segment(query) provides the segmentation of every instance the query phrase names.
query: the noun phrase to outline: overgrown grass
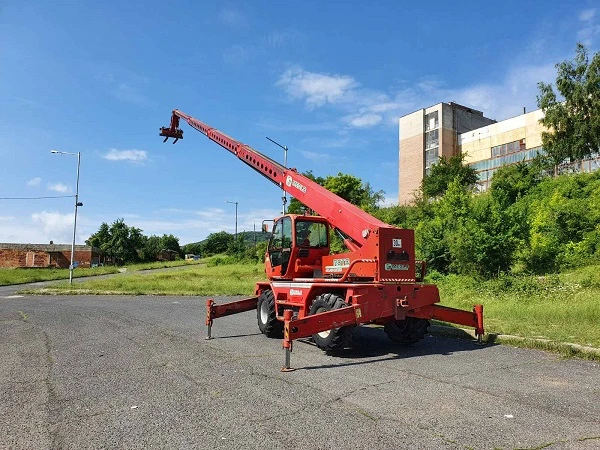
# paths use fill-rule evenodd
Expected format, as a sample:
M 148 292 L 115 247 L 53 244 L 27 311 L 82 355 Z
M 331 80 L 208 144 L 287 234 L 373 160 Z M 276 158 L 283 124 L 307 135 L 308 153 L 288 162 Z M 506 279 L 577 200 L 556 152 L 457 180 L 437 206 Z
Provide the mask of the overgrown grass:
M 20 284 L 43 281 L 49 281 L 69 278 L 69 269 L 41 268 L 18 268 L 10 269 L 0 268 L 0 286 L 7 285 Z M 135 271 L 202 264 L 203 260 L 194 261 L 176 260 L 174 261 L 160 261 L 149 263 L 134 264 L 121 267 L 111 266 L 107 266 L 91 268 L 78 268 L 74 269 L 73 274 L 74 278 L 95 276 L 100 275 L 117 273 L 121 270 L 131 271 Z
M 488 281 L 479 281 L 469 277 L 452 275 L 438 278 L 434 281 L 439 287 L 442 300 L 441 304 L 468 310 L 473 304 L 480 303 L 484 305 L 485 328 L 487 332 L 573 343 L 600 348 L 600 278 L 598 274 L 600 266 L 589 266 L 569 273 L 541 277 L 531 276 L 504 276 Z
M 68 283 L 60 283 L 44 290 L 28 291 L 38 293 L 83 294 L 171 295 L 201 296 L 236 295 L 251 295 L 254 291 L 254 283 L 265 280 L 264 264 L 240 264 L 208 266 L 203 264 L 176 271 L 169 271 L 152 274 L 126 273 L 106 279 L 88 280 L 70 286 Z
M 0 268 L 0 286 L 11 285 L 35 282 L 65 279 L 69 279 L 69 269 L 39 268 L 18 268 L 12 269 Z M 76 268 L 73 272 L 73 277 L 84 277 L 101 275 L 114 273 L 118 273 L 118 267 L 106 266 L 105 267 L 87 268 Z

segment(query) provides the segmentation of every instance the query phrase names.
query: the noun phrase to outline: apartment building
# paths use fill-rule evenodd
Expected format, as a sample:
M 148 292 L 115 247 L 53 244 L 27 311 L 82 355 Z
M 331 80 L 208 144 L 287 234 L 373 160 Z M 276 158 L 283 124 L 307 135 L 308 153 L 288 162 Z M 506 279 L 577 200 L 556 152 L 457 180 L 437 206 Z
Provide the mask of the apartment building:
M 539 153 L 543 153 L 541 133 L 546 129 L 539 123 L 544 115 L 543 110 L 537 110 L 498 122 L 483 116 L 482 112 L 454 103 L 442 103 L 419 110 L 399 118 L 399 204 L 410 204 L 414 197 L 414 192 L 418 190 L 424 177 L 428 175 L 432 165 L 436 163 L 441 156 L 448 157 L 461 153 L 465 154 L 465 163 L 475 168 L 479 177 L 478 189 L 483 192 L 489 188 L 493 174 L 499 167 L 524 161 L 530 161 Z M 600 169 L 600 154 L 574 164 L 565 163 L 561 170 L 576 172 L 590 172 Z

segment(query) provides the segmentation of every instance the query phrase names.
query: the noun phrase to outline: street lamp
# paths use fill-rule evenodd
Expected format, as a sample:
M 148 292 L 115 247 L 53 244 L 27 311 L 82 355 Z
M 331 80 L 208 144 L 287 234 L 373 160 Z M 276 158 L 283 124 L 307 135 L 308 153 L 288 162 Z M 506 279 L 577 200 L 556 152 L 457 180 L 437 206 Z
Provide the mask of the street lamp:
M 238 213 L 238 203 L 237 201 L 235 202 L 225 200 L 226 203 L 235 204 L 235 235 L 234 242 L 238 243 L 237 242 L 237 231 Z
M 268 137 L 266 137 L 268 140 L 280 147 L 284 150 L 284 166 L 287 170 L 287 155 L 288 147 L 280 144 L 272 139 Z M 282 188 L 283 215 L 284 214 L 286 213 L 287 193 Z
M 58 154 L 65 154 L 75 156 L 77 156 L 77 172 L 76 185 L 75 204 L 74 217 L 73 236 L 71 250 L 71 257 L 69 271 L 69 283 L 72 284 L 73 276 L 75 243 L 76 235 L 77 211 L 79 206 L 83 206 L 83 203 L 78 202 L 78 187 L 79 183 L 80 163 L 81 152 L 73 153 L 54 150 L 51 150 L 51 153 Z

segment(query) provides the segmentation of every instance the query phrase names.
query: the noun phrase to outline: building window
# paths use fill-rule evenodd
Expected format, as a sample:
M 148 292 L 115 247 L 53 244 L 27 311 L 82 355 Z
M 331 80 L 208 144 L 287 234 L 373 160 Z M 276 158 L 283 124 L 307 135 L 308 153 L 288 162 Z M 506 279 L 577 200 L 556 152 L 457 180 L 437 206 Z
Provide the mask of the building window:
M 430 173 L 431 169 L 432 166 L 438 162 L 438 147 L 434 147 L 436 148 L 429 149 L 425 151 L 425 174 L 427 177 Z
M 425 116 L 425 131 L 429 131 L 432 130 L 437 129 L 439 125 L 438 118 L 438 111 L 435 111 L 426 115 Z
M 514 153 L 525 150 L 525 139 L 520 139 L 522 140 L 515 141 L 492 147 L 491 149 L 492 157 L 496 157 L 500 156 Z
M 438 147 L 439 143 L 439 134 L 437 129 L 427 132 L 425 136 L 425 146 L 426 150 L 434 147 Z

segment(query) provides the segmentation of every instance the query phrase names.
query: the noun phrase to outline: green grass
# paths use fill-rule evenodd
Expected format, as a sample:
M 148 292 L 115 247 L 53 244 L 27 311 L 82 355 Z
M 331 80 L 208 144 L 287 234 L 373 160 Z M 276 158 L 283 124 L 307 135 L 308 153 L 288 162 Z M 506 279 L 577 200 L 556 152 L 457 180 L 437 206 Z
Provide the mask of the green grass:
M 11 285 L 35 282 L 65 279 L 69 279 L 69 269 L 39 268 L 18 268 L 12 269 L 0 268 L 0 286 Z M 73 274 L 74 278 L 102 275 L 118 272 L 118 268 L 109 266 L 104 267 L 90 268 L 78 268 L 74 269 Z
M 43 268 L 16 268 L 12 269 L 0 268 L 0 286 L 29 283 L 33 282 L 59 280 L 69 278 L 69 269 Z M 194 261 L 177 260 L 171 261 L 134 264 L 121 267 L 109 266 L 90 268 L 77 268 L 73 270 L 73 278 L 86 277 L 116 273 L 124 269 L 128 271 L 137 271 L 180 266 L 197 265 L 202 263 L 202 260 Z
M 210 267 L 203 264 L 175 271 L 170 271 L 151 274 L 144 274 L 133 272 L 128 272 L 108 279 L 88 280 L 70 286 L 68 283 L 59 283 L 47 289 L 23 292 L 73 294 L 116 294 L 139 295 L 185 295 L 189 296 L 250 295 L 254 292 L 254 286 L 256 281 L 265 281 L 264 264 L 244 264 L 222 265 Z
M 484 304 L 484 316 L 486 332 L 573 343 L 600 348 L 600 278 L 598 274 L 600 266 L 591 266 L 568 273 L 543 277 L 501 277 L 497 279 L 481 282 L 465 276 L 448 276 L 435 280 L 439 287 L 443 305 L 464 309 L 470 309 L 474 303 Z

